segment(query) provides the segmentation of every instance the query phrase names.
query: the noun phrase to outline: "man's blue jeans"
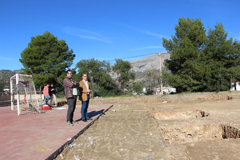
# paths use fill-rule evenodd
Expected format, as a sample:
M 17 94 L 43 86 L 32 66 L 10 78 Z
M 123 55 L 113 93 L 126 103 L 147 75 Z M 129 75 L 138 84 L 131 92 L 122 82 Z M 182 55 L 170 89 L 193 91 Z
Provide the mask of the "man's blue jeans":
M 48 105 L 47 102 L 48 104 L 49 96 L 45 96 L 46 101 L 45 104 L 46 105 Z
M 81 115 L 83 117 L 80 119 L 84 120 L 89 119 L 87 112 L 87 111 L 89 104 L 89 98 L 90 98 L 88 94 L 87 97 L 88 98 L 87 101 L 82 101 Z

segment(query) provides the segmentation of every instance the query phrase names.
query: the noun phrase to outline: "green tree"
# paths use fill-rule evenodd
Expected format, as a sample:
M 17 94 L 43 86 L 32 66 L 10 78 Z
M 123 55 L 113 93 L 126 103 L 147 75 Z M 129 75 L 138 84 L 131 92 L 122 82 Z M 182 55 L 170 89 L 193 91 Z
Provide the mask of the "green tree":
M 151 94 L 154 92 L 154 88 L 156 88 L 160 87 L 160 75 L 159 70 L 158 70 L 154 68 L 151 68 L 146 70 L 145 79 L 146 79 L 145 84 L 146 89 L 150 95 Z
M 88 75 L 88 81 L 90 81 L 92 82 L 93 94 L 95 96 L 104 96 L 111 95 L 115 94 L 115 95 L 119 93 L 119 90 L 116 85 L 110 74 L 110 64 L 105 61 L 99 61 L 92 58 L 93 59 L 83 60 L 79 61 L 76 66 L 75 70 L 78 72 L 73 78 L 78 81 L 82 80 L 82 75 L 83 73 L 87 73 Z
M 3 91 L 5 84 L 1 79 L 0 81 L 0 92 L 4 92 Z
M 29 43 L 27 48 L 22 51 L 20 61 L 23 65 L 24 66 L 23 71 L 27 74 L 33 75 L 33 78 L 36 86 L 43 86 L 47 83 L 54 83 L 58 82 L 58 83 L 62 84 L 62 79 L 66 76 L 65 72 L 72 64 L 73 60 L 75 56 L 72 49 L 69 49 L 68 45 L 66 44 L 65 40 L 58 40 L 54 35 L 49 32 L 46 32 L 42 35 L 37 35 L 36 37 L 32 37 L 30 43 Z
M 222 91 L 229 90 L 231 81 L 235 81 L 240 79 L 240 45 L 238 41 L 231 38 L 227 40 L 228 33 L 224 29 L 222 24 L 217 23 L 214 29 L 210 28 L 208 29 L 208 33 L 206 36 L 205 30 L 202 23 L 199 19 L 194 20 L 189 18 L 188 19 L 180 18 L 178 24 L 175 28 L 176 31 L 175 36 L 172 36 L 172 40 L 168 40 L 163 37 L 163 45 L 167 50 L 171 52 L 171 59 L 166 61 L 165 64 L 168 69 L 171 70 L 172 74 L 164 73 L 164 77 L 166 77 L 169 82 L 171 86 L 176 87 L 178 92 L 185 91 Z
M 228 70 L 229 72 L 230 77 L 231 75 L 231 82 L 233 82 L 240 81 L 240 44 L 236 39 L 233 44 L 233 49 L 234 49 L 232 53 L 230 54 L 229 55 L 230 58 L 229 59 L 230 66 Z
M 74 78 L 79 81 L 82 80 L 82 75 L 83 73 L 87 73 L 88 75 L 88 81 L 93 81 L 91 82 L 98 83 L 100 81 L 101 77 L 104 73 L 108 73 L 110 70 L 110 64 L 105 61 L 102 61 L 96 60 L 93 58 L 91 59 L 84 60 L 86 59 L 84 59 L 78 62 L 75 68 L 75 69 L 77 72 L 77 73 Z
M 171 69 L 172 74 L 166 73 L 165 74 L 168 78 L 170 85 L 178 89 L 178 91 L 197 91 L 201 87 L 199 81 L 203 76 L 203 72 L 200 58 L 202 53 L 202 49 L 207 38 L 205 33 L 206 31 L 200 19 L 196 19 L 196 20 L 188 18 L 188 19 L 183 18 L 179 18 L 178 25 L 176 25 L 175 30 L 176 31 L 175 36 L 172 36 L 172 39 L 168 40 L 165 38 L 163 38 L 163 45 L 167 51 L 171 52 L 170 60 L 165 61 L 165 65 L 170 71 Z
M 133 90 L 139 95 L 142 93 L 143 89 L 143 84 L 138 82 L 137 82 L 133 84 Z
M 124 61 L 121 59 L 116 59 L 116 63 L 115 64 L 112 68 L 113 71 L 117 74 L 118 78 L 118 80 L 121 84 L 122 88 L 125 88 L 127 84 L 130 80 L 135 80 L 135 74 L 133 70 L 131 70 L 132 66 L 131 66 L 130 62 L 126 61 Z
M 240 64 L 240 53 L 239 44 L 236 40 L 234 43 L 232 38 L 231 37 L 228 41 L 227 38 L 228 34 L 224 29 L 223 25 L 219 23 L 217 23 L 214 29 L 210 28 L 209 28 L 207 37 L 206 44 L 203 50 L 204 54 L 202 56 L 203 68 L 205 73 L 203 78 L 202 81 L 202 86 L 204 90 L 211 91 L 222 91 L 229 90 L 231 81 L 231 78 L 233 78 L 233 81 L 239 78 Z

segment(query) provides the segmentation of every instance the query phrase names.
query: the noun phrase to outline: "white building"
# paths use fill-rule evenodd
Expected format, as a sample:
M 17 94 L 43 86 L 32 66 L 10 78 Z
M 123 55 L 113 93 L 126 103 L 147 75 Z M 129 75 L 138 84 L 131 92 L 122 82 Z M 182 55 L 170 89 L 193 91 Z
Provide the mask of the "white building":
M 165 94 L 176 93 L 176 88 L 170 87 L 163 87 L 163 92 L 167 93 Z
M 234 90 L 239 91 L 240 91 L 240 82 L 238 80 L 235 85 L 233 82 L 232 85 L 230 89 L 230 91 L 236 91 Z
M 172 93 L 176 93 L 176 88 L 170 87 L 163 87 L 163 93 L 168 94 Z M 155 92 L 156 94 L 157 95 L 161 94 L 161 89 L 160 88 L 156 88 Z
M 236 91 L 240 91 L 240 82 L 238 80 L 236 83 Z
M 9 92 L 10 89 L 4 88 L 3 91 L 5 91 Z

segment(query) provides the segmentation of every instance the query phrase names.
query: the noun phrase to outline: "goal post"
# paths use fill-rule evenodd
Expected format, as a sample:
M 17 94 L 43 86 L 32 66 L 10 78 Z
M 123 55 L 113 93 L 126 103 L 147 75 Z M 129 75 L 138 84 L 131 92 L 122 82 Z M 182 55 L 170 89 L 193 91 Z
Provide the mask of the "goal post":
M 40 99 L 39 95 L 37 95 L 32 75 L 18 74 L 16 74 L 10 78 L 10 83 L 11 103 L 11 110 L 17 110 L 19 115 L 31 113 L 41 113 L 39 105 L 39 99 Z

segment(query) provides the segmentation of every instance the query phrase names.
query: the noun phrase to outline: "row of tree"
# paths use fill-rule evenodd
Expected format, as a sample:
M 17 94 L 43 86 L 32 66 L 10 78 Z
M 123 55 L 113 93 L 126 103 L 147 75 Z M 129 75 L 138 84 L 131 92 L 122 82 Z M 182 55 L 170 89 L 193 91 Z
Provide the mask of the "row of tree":
M 163 45 L 167 51 L 171 52 L 171 59 L 165 62 L 166 67 L 172 72 L 170 73 L 165 72 L 164 77 L 168 81 L 170 85 L 177 88 L 178 92 L 187 91 L 224 91 L 229 90 L 231 83 L 235 81 L 240 80 L 240 43 L 232 38 L 227 39 L 228 33 L 224 29 L 223 25 L 219 23 L 216 24 L 214 28 L 208 28 L 207 35 L 201 19 L 191 19 L 179 18 L 178 23 L 175 28 L 175 33 L 170 40 L 163 38 Z
M 207 33 L 200 19 L 191 19 L 179 18 L 179 21 L 175 28 L 176 34 L 169 40 L 163 37 L 163 45 L 167 51 L 171 52 L 171 59 L 165 62 L 165 66 L 169 71 L 163 73 L 163 77 L 161 78 L 158 70 L 153 68 L 146 71 L 145 81 L 143 84 L 135 83 L 131 83 L 131 88 L 135 88 L 139 92 L 144 85 L 150 93 L 160 84 L 160 80 L 163 79 L 163 83 L 177 88 L 177 92 L 192 91 L 220 91 L 229 90 L 231 82 L 240 80 L 240 44 L 237 40 L 227 39 L 227 33 L 224 29 L 222 24 L 218 24 L 213 28 L 209 28 Z M 59 40 L 54 35 L 46 31 L 43 35 L 39 35 L 31 38 L 31 41 L 26 49 L 22 51 L 20 61 L 24 67 L 23 71 L 27 74 L 33 75 L 33 77 L 36 87 L 43 86 L 47 83 L 55 83 L 58 88 L 63 90 L 62 81 L 65 76 L 65 71 L 70 68 L 76 55 L 73 52 L 68 46 L 64 40 Z M 112 67 L 107 61 L 101 61 L 94 59 L 83 60 L 79 61 L 73 70 L 75 80 L 80 81 L 83 73 L 87 73 L 90 81 L 92 82 L 95 96 L 116 95 L 120 94 L 124 92 L 124 88 L 129 90 L 129 81 L 135 79 L 135 73 L 131 70 L 132 66 L 129 62 L 120 59 L 116 59 L 115 63 Z
M 129 81 L 130 80 L 134 80 L 135 78 L 135 73 L 131 70 L 132 66 L 131 66 L 130 62 L 121 60 L 122 59 L 116 59 L 115 65 L 111 66 L 109 65 L 111 64 L 105 61 L 100 61 L 93 58 L 93 59 L 86 60 L 82 60 L 78 62 L 74 70 L 78 73 L 73 76 L 77 81 L 80 81 L 83 73 L 87 73 L 88 75 L 88 80 L 92 82 L 93 92 L 94 90 L 94 96 L 118 95 L 122 94 L 124 88 L 126 88 Z
M 70 49 L 64 40 L 58 40 L 54 35 L 49 32 L 45 32 L 43 35 L 39 35 L 31 38 L 31 42 L 29 43 L 27 48 L 21 53 L 21 57 L 20 62 L 24 65 L 23 71 L 27 74 L 33 75 L 34 82 L 36 87 L 42 86 L 42 87 L 48 83 L 54 83 L 59 91 L 63 90 L 62 82 L 66 75 L 66 70 L 70 68 L 76 55 L 74 54 L 72 49 Z M 88 80 L 92 82 L 93 85 L 94 95 L 102 96 L 109 95 L 117 95 L 121 93 L 123 88 L 125 88 L 130 79 L 135 79 L 135 73 L 131 71 L 132 65 L 128 62 L 117 58 L 114 66 L 110 66 L 109 62 L 101 61 L 94 59 L 83 60 L 79 61 L 76 66 L 73 70 L 73 78 L 77 81 L 81 81 L 83 73 L 88 73 Z M 115 78 L 112 77 L 115 75 Z

